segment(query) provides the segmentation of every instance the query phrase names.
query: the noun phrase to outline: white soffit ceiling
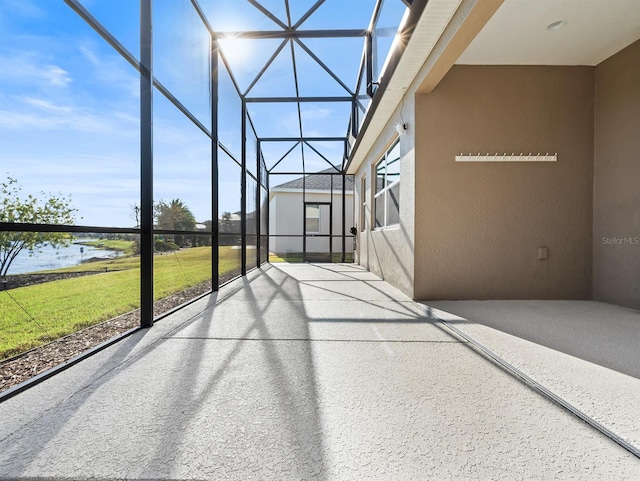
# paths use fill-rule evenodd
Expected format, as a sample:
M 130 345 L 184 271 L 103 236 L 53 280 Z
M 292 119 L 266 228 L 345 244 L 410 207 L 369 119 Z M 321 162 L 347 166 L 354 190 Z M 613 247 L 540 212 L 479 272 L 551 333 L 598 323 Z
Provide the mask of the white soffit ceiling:
M 458 60 L 457 64 L 503 65 L 596 65 L 640 38 L 640 0 L 506 0 Z M 558 20 L 566 20 L 567 24 L 559 30 L 549 31 L 546 26 Z

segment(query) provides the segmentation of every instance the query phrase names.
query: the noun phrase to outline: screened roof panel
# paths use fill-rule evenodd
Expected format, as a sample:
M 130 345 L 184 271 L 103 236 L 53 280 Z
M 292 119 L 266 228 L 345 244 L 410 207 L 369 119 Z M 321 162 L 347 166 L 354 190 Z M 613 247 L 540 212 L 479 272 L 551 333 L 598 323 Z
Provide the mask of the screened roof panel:
M 360 28 L 367 29 L 377 0 L 359 0 L 355 1 L 335 0 L 325 0 L 315 13 L 302 24 L 300 28 L 309 29 L 343 29 Z M 386 3 L 397 3 L 403 5 L 401 0 L 386 0 Z M 297 2 L 292 0 L 290 3 L 295 3 Z
M 282 153 L 284 155 L 279 155 L 267 160 L 267 167 L 270 172 L 300 172 L 302 159 L 302 144 L 297 144 L 291 150 L 291 147 L 287 145 L 289 148 Z
M 358 75 L 364 47 L 364 41 L 362 37 L 357 37 L 353 38 L 307 38 L 299 40 L 310 50 L 353 91 L 355 87 Z
M 298 108 L 296 103 L 290 102 L 285 103 L 250 103 L 246 106 L 257 133 L 260 138 L 280 137 L 291 137 L 300 138 L 300 132 L 298 118 Z
M 214 31 L 234 32 L 256 30 L 271 30 L 281 28 L 276 23 L 246 0 L 199 0 L 198 2 L 206 16 L 209 23 Z
M 220 47 L 242 93 L 246 92 L 249 87 L 272 56 L 277 50 L 284 40 L 280 39 L 258 39 L 236 38 L 226 38 L 218 40 Z
M 304 150 L 305 172 L 320 172 L 329 169 L 337 173 L 341 171 L 342 159 L 342 154 L 338 157 L 333 157 L 325 155 L 317 149 L 315 150 L 308 144 L 304 144 Z
M 239 95 L 245 97 L 247 109 L 255 127 L 258 138 L 301 138 L 306 140 L 320 137 L 341 139 L 341 148 L 332 153 L 331 164 L 341 167 L 344 163 L 344 149 L 353 110 L 352 101 L 360 71 L 366 36 L 376 5 L 383 5 L 380 17 L 384 22 L 377 34 L 388 34 L 387 22 L 396 23 L 390 29 L 396 29 L 406 7 L 402 0 L 359 0 L 355 2 L 334 0 L 200 0 L 200 4 L 214 31 L 213 35 L 220 41 L 221 49 L 240 90 Z M 286 171 L 315 171 L 328 166 L 322 155 L 310 148 L 299 146 L 300 154 L 288 156 L 282 164 Z M 281 158 L 270 154 L 266 144 L 262 144 L 267 167 L 271 168 Z M 379 45 L 381 51 L 388 47 L 383 40 Z M 293 164 L 294 157 L 299 162 L 296 168 Z M 375 52 L 378 59 L 382 52 Z
M 301 110 L 302 124 L 306 136 L 311 137 L 345 137 L 347 132 L 347 124 L 351 111 L 351 103 L 345 102 L 335 102 L 325 103 L 305 103 L 301 105 Z
M 266 9 L 283 23 L 287 25 L 287 16 L 286 12 L 285 3 L 283 0 L 258 0 L 260 5 Z M 298 0 L 291 3 L 306 3 Z
M 304 16 L 313 8 L 317 1 L 318 0 L 292 0 L 288 2 L 291 19 L 291 24 L 296 25 L 300 20 Z M 300 27 L 303 28 L 308 28 L 306 23 Z
M 305 75 L 299 75 L 298 80 L 300 96 L 315 96 L 321 91 L 323 95 L 330 96 L 348 96 L 352 94 L 353 87 L 347 82 L 338 76 L 336 73 L 325 68 L 305 50 L 299 45 L 295 43 L 294 47 L 296 58 L 297 68 Z
M 129 0 L 111 0 L 107 2 L 98 2 L 91 0 L 80 0 L 80 3 L 103 25 L 108 29 L 111 34 L 115 36 L 118 40 L 135 58 L 139 59 L 140 49 L 140 34 L 139 30 L 140 16 L 140 7 L 138 2 L 133 2 Z M 53 2 L 49 2 L 47 6 L 55 4 Z M 114 12 L 119 12 L 115 16 Z
M 295 96 L 295 81 L 290 47 L 287 45 L 282 49 L 274 60 L 264 72 L 250 90 L 247 95 L 249 97 L 282 97 Z M 259 63 L 261 70 L 265 65 L 268 58 Z
M 300 152 L 299 147 L 300 142 L 265 142 L 261 144 L 261 148 L 267 169 L 272 169 L 275 164 L 285 157 L 291 152 L 297 151 Z

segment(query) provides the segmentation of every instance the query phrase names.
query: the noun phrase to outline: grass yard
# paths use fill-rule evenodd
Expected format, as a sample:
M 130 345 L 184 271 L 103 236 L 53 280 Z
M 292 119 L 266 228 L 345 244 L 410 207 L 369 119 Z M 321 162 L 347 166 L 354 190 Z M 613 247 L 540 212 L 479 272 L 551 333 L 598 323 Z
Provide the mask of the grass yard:
M 130 241 L 115 239 L 98 239 L 94 240 L 76 242 L 77 245 L 84 245 L 104 249 L 120 251 L 128 255 L 133 255 L 135 251 L 135 241 Z
M 7 358 L 81 329 L 139 308 L 140 274 L 138 257 L 129 257 L 80 265 L 54 271 L 61 272 L 85 270 L 98 272 L 94 275 L 59 280 L 0 292 L 0 359 Z M 211 279 L 211 247 L 198 247 L 154 256 L 154 299 L 160 299 Z M 239 272 L 241 260 L 238 251 L 227 247 L 220 247 L 220 275 L 231 272 Z M 10 296 L 23 306 L 24 310 L 13 301 Z

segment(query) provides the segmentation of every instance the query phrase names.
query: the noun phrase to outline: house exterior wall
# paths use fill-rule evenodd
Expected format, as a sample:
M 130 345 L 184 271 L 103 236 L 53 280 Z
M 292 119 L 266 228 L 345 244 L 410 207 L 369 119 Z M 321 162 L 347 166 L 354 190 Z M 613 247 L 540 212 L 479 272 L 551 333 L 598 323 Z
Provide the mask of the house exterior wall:
M 357 171 L 355 178 L 356 200 L 356 223 L 358 227 L 357 248 L 354 256 L 355 261 L 408 295 L 413 297 L 414 279 L 414 222 L 415 218 L 414 207 L 415 188 L 414 177 L 414 150 L 415 140 L 413 91 L 408 93 L 382 134 L 367 155 L 366 159 Z M 393 124 L 397 122 L 407 122 L 409 127 L 400 137 L 400 216 L 399 225 L 382 229 L 373 229 L 374 224 L 373 215 L 375 176 L 374 167 L 398 135 Z M 361 210 L 363 195 L 366 197 L 366 206 L 364 229 L 361 217 Z M 362 194 L 361 190 L 363 177 L 366 177 L 366 192 Z
M 303 235 L 304 215 L 304 204 L 302 192 L 279 192 L 273 189 L 270 199 L 270 235 L 274 234 L 292 236 L 299 236 Z M 270 251 L 279 254 L 295 254 L 303 252 L 303 237 L 270 237 L 269 244 Z M 346 198 L 345 212 L 347 239 L 345 246 L 347 254 L 353 252 L 353 241 L 349 230 L 353 224 L 353 193 L 347 193 Z M 332 228 L 334 236 L 340 236 L 342 232 L 342 204 L 341 195 L 334 194 L 333 199 Z M 327 239 L 319 239 L 307 238 L 307 252 L 327 252 L 329 245 Z M 330 193 L 307 192 L 306 197 L 306 202 L 331 202 L 331 197 Z M 323 209 L 320 220 L 322 233 L 329 233 L 329 222 L 328 217 Z M 332 241 L 332 251 L 337 253 L 342 251 L 342 240 L 335 237 Z
M 595 173 L 594 196 L 593 251 L 593 291 L 594 299 L 640 309 L 640 303 L 640 40 L 596 66 L 595 74 Z
M 587 299 L 591 296 L 594 104 L 594 68 L 588 67 L 501 66 L 454 66 L 432 93 L 416 95 L 416 152 L 415 299 Z M 558 162 L 455 162 L 455 155 L 477 153 L 558 153 Z M 548 248 L 548 257 L 545 261 L 538 258 L 540 246 Z

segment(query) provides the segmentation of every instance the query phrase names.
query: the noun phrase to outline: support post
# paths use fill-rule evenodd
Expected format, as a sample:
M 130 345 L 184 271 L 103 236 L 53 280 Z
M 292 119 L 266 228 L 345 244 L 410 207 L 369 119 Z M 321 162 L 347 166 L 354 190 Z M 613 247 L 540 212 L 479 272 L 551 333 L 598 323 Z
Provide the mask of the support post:
M 265 178 L 265 185 L 267 193 L 266 208 L 267 211 L 266 216 L 266 246 L 267 256 L 266 261 L 269 262 L 270 242 L 270 173 L 266 169 L 265 165 L 266 180 Z
M 260 158 L 261 160 L 260 151 L 260 143 L 258 140 L 256 147 L 256 175 L 257 181 L 256 204 L 256 212 L 255 219 L 256 225 L 256 256 L 257 266 L 260 267 L 261 263 L 261 248 L 262 244 L 261 233 L 262 209 L 261 203 L 262 189 L 262 172 Z
M 153 238 L 153 80 L 152 57 L 152 0 L 140 0 L 140 135 L 141 151 L 140 166 L 141 170 L 140 197 L 140 277 L 141 327 L 148 328 L 153 325 L 153 289 L 154 285 L 153 266 L 154 243 Z
M 346 259 L 346 175 L 343 169 L 342 176 L 342 251 L 341 262 L 345 263 Z
M 247 182 L 247 173 L 246 175 L 247 163 L 246 134 L 247 125 L 246 116 L 246 102 L 243 97 L 241 110 L 242 114 L 241 125 L 241 206 L 241 250 L 242 254 L 241 267 L 241 275 L 245 276 L 247 272 L 247 223 L 246 219 L 247 213 L 246 204 L 247 194 L 247 190 L 246 186 Z
M 369 97 L 373 98 L 375 93 L 374 84 L 374 70 L 373 33 L 368 31 L 365 38 L 366 66 L 366 91 Z
M 212 37 L 210 54 L 211 76 L 211 148 L 212 176 L 211 175 L 212 188 L 212 289 L 214 292 L 219 290 L 219 244 L 219 173 L 218 150 L 218 73 L 218 52 L 219 46 L 217 40 Z

